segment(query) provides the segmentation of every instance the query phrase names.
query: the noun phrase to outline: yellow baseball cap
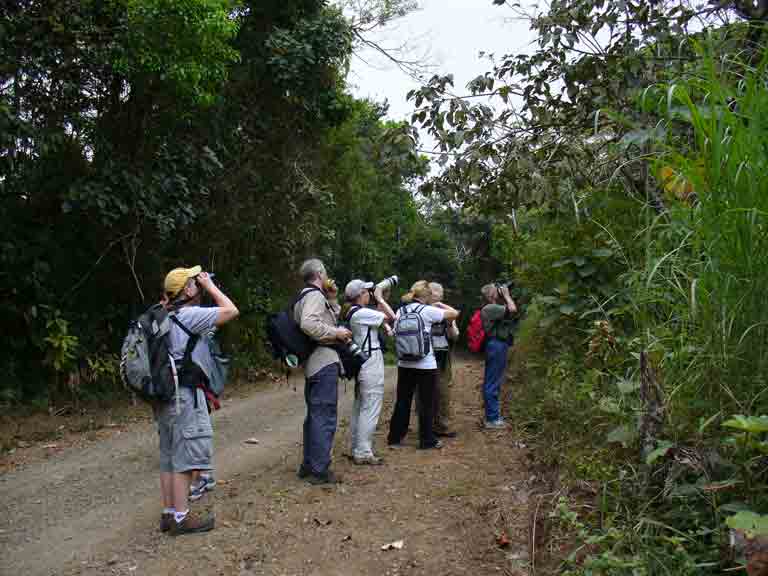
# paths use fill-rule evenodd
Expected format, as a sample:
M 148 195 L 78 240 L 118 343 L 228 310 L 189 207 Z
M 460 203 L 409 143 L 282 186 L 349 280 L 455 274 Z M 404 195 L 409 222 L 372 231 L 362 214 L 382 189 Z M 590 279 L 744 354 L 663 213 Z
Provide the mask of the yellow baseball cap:
M 172 297 L 176 296 L 184 287 L 189 279 L 199 275 L 202 271 L 202 267 L 198 265 L 190 268 L 177 268 L 170 271 L 165 277 L 164 286 L 165 292 Z

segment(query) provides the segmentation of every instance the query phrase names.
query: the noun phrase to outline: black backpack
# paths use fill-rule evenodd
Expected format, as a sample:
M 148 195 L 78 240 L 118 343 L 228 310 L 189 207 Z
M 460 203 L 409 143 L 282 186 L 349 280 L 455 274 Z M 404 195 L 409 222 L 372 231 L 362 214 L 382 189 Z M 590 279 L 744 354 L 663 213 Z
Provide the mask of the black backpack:
M 333 347 L 338 351 L 343 370 L 342 378 L 349 380 L 356 380 L 363 365 L 370 357 L 372 351 L 370 342 L 371 334 L 371 327 L 368 327 L 368 332 L 363 344 L 359 346 L 358 353 L 352 353 L 348 344 L 338 344 Z M 354 305 L 348 312 L 345 321 L 346 327 L 351 330 L 351 319 L 355 312 L 359 311 L 362 307 L 358 305 Z
M 295 305 L 311 292 L 322 291 L 316 287 L 307 287 L 296 297 L 288 308 L 268 317 L 267 328 L 267 337 L 274 358 L 282 360 L 287 363 L 286 356 L 291 355 L 297 356 L 299 364 L 303 364 L 309 357 L 315 349 L 317 345 L 311 338 L 304 333 L 294 319 L 294 311 Z
M 230 359 L 222 350 L 214 331 L 204 335 L 192 333 L 178 318 L 175 314 L 171 313 L 169 316 L 172 322 L 187 335 L 188 339 L 183 358 L 178 367 L 179 385 L 193 388 L 202 387 L 217 399 L 222 395 L 228 376 Z M 207 375 L 203 369 L 192 358 L 192 353 L 201 338 L 211 353 L 212 364 L 208 367 L 211 374 Z

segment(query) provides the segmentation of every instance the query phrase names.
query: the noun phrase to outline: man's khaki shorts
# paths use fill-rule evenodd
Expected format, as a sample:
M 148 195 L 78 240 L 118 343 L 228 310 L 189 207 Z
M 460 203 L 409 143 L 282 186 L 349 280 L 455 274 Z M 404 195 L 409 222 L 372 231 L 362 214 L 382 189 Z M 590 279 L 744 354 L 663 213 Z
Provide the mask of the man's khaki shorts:
M 178 414 L 176 397 L 167 403 L 155 408 L 155 417 L 158 427 L 160 451 L 160 472 L 180 473 L 195 470 L 212 470 L 212 427 L 203 390 L 183 387 L 178 389 Z M 197 397 L 197 405 L 195 408 L 195 393 Z

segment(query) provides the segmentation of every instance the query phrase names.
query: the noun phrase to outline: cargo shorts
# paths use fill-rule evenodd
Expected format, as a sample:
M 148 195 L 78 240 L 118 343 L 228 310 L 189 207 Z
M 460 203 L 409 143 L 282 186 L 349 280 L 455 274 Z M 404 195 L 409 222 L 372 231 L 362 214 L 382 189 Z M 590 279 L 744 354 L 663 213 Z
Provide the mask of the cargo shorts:
M 212 470 L 212 442 L 213 432 L 205 395 L 202 389 L 179 387 L 178 392 L 178 403 L 176 397 L 169 402 L 155 407 L 155 418 L 158 425 L 160 453 L 160 472 L 180 473 L 195 470 Z

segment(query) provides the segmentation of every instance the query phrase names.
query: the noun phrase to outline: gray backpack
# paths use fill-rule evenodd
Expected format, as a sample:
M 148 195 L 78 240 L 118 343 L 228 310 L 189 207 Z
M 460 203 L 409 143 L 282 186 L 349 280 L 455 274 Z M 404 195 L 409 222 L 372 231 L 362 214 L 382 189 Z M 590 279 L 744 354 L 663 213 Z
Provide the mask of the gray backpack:
M 172 398 L 178 385 L 177 368 L 170 354 L 168 343 L 171 316 L 163 306 L 158 304 L 151 307 L 130 325 L 128 333 L 124 340 L 121 351 L 120 375 L 125 386 L 147 401 L 167 401 Z
M 430 351 L 431 337 L 430 333 L 426 331 L 425 324 L 420 314 L 425 305 L 420 305 L 410 309 L 407 304 L 401 308 L 401 313 L 395 325 L 395 343 L 397 359 L 405 361 L 418 361 L 426 357 Z

